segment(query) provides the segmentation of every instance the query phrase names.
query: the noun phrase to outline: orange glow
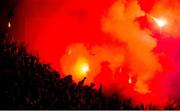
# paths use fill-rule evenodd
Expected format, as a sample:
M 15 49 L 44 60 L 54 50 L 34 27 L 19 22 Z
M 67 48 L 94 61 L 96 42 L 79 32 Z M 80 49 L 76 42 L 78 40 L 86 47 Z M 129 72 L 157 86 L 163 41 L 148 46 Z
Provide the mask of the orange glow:
M 90 68 L 89 70 L 89 64 L 88 64 L 86 59 L 84 58 L 79 58 L 76 63 L 74 67 L 74 73 L 76 74 L 75 77 L 76 78 L 78 79 L 76 80 L 81 80 L 82 78 L 86 77 L 88 72 L 89 72 Z
M 69 56 L 71 54 L 71 50 L 69 50 L 68 53 Z

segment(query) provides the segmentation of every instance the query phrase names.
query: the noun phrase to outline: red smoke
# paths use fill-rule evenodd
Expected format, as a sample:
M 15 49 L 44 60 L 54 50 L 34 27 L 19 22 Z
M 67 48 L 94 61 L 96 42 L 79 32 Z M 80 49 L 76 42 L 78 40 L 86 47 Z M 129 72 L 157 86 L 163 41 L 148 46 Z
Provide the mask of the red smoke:
M 179 37 L 180 17 L 176 16 L 180 13 L 179 1 L 177 0 L 172 3 L 170 0 L 163 0 L 159 1 L 155 0 L 150 1 L 136 0 L 87 0 L 26 0 L 21 2 L 17 7 L 12 28 L 13 37 L 17 40 L 26 44 L 29 51 L 39 56 L 41 61 L 47 63 L 51 63 L 52 67 L 59 71 L 63 75 L 72 74 L 75 81 L 78 81 L 87 76 L 86 85 L 93 81 L 98 89 L 101 82 L 106 93 L 118 92 L 126 98 L 131 97 L 135 100 L 134 103 L 140 103 L 142 102 L 146 104 L 153 103 L 157 105 L 164 105 L 167 100 L 175 100 L 178 105 L 180 97 L 176 92 L 179 91 L 178 86 L 180 82 L 178 82 L 179 68 L 179 53 L 178 49 L 180 40 Z M 168 23 L 163 27 L 161 29 L 153 19 L 154 18 L 160 19 L 161 18 L 165 18 Z

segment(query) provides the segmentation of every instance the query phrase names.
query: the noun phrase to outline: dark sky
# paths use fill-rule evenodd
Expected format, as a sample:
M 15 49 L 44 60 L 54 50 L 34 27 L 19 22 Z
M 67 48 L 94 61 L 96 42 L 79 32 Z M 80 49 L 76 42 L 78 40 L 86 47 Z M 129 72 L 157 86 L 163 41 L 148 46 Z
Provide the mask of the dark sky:
M 1 33 L 7 28 L 8 18 L 9 20 L 9 15 L 13 15 L 11 14 L 13 13 L 10 14 L 10 11 L 11 13 L 14 9 L 19 0 L 0 0 L 0 33 Z

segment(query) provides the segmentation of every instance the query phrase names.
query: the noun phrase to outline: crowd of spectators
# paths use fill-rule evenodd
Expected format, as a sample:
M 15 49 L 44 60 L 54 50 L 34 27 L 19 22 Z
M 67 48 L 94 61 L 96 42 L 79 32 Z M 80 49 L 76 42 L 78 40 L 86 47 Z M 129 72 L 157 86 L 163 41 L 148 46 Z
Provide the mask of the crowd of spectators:
M 110 96 L 105 96 L 102 91 L 103 85 L 99 86 L 99 90 L 93 88 L 94 84 L 89 85 L 84 85 L 85 78 L 78 83 L 73 82 L 73 79 L 71 75 L 62 78 L 60 74 L 51 68 L 49 64 L 44 64 L 40 63 L 38 58 L 30 54 L 27 54 L 25 47 L 21 46 L 17 46 L 17 44 L 13 42 L 8 41 L 6 38 L 6 33 L 0 35 L 0 109 L 144 109 L 144 105 L 132 106 L 131 99 L 125 100 L 119 97 L 118 94 L 114 93 Z M 157 107 L 151 107 L 148 109 L 153 109 L 153 108 L 157 109 Z M 170 109 L 172 108 L 170 104 L 167 108 Z

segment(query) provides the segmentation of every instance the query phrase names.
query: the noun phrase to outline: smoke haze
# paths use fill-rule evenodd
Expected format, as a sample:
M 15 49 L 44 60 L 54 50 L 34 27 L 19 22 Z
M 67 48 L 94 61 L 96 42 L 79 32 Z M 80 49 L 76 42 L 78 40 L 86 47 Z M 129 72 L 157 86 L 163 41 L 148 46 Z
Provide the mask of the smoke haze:
M 26 44 L 27 48 L 29 52 L 39 56 L 41 61 L 46 63 L 50 63 L 52 67 L 64 75 L 72 74 L 75 82 L 83 79 L 83 77 L 87 77 L 86 84 L 93 82 L 95 82 L 97 89 L 101 83 L 105 92 L 112 92 L 116 91 L 128 98 L 131 97 L 137 102 L 150 103 L 152 102 L 158 105 L 164 105 L 166 101 L 171 100 L 175 101 L 178 106 L 180 98 L 178 94 L 179 89 L 178 87 L 180 83 L 178 82 L 179 72 L 179 44 L 180 42 L 179 37 L 180 17 L 176 16 L 180 13 L 179 1 L 161 0 L 160 1 L 154 0 L 150 1 L 138 0 L 105 0 L 103 1 L 91 0 L 22 0 L 17 7 L 13 21 L 12 27 L 12 31 L 13 38 L 22 43 Z M 168 21 L 167 25 L 161 28 L 157 26 L 156 22 L 151 17 L 164 18 Z M 86 72 L 82 72 L 83 66 L 81 66 L 87 63 L 89 70 Z

